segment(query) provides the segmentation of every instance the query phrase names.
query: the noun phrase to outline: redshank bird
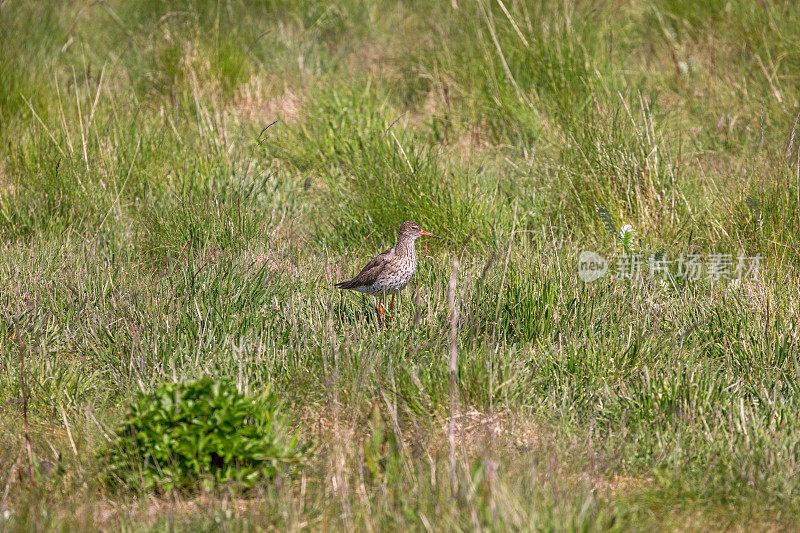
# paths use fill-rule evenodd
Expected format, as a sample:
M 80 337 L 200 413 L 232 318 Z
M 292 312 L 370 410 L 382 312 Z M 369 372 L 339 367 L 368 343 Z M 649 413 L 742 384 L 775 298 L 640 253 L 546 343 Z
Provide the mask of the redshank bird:
M 417 257 L 415 249 L 415 240 L 421 236 L 441 238 L 420 228 L 418 223 L 411 221 L 406 221 L 399 228 L 396 246 L 371 259 L 366 265 L 356 276 L 349 280 L 336 284 L 337 288 L 354 290 L 364 293 L 378 296 L 377 310 L 382 321 L 384 317 L 383 299 L 388 295 L 392 295 L 389 311 L 394 310 L 394 295 L 407 286 L 417 268 Z

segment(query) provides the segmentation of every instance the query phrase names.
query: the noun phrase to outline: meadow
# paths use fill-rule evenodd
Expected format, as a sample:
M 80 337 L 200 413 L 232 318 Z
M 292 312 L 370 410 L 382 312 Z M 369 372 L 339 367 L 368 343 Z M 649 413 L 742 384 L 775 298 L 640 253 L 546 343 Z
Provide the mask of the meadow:
M 517 0 L 275 0 L 47 2 L 0 1 L 0 531 L 324 530 L 771 531 L 800 529 L 800 43 L 800 8 L 794 0 L 529 1 Z M 231 383 L 245 396 L 271 390 L 304 447 L 301 460 L 245 491 L 195 489 L 162 491 L 106 483 L 102 453 L 137 395 L 206 376 Z M 388 323 L 378 323 L 371 298 L 333 288 L 395 241 L 397 226 L 409 218 L 444 239 L 417 242 L 420 267 Z M 606 275 L 588 283 L 581 278 L 580 256 L 594 251 L 610 263 Z M 721 256 L 732 258 L 728 269 L 714 277 L 708 266 Z M 691 277 L 680 267 L 691 256 L 707 267 Z M 739 257 L 758 258 L 758 270 L 737 271 Z M 633 257 L 646 261 L 637 272 L 620 271 Z M 652 259 L 668 266 L 651 272 Z

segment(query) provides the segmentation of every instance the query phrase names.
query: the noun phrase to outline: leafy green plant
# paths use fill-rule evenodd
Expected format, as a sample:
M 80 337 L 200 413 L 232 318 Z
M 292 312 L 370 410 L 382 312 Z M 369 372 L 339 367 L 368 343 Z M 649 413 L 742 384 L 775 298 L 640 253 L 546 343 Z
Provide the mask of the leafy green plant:
M 242 396 L 231 383 L 206 377 L 192 382 L 163 384 L 150 394 L 139 394 L 129 410 L 114 442 L 104 451 L 111 480 L 147 490 L 167 491 L 176 488 L 190 490 L 200 484 L 205 491 L 227 484 L 251 489 L 259 480 L 275 477 L 283 465 L 298 461 L 302 456 L 303 449 L 296 436 L 290 436 L 286 430 L 287 420 L 281 415 L 278 401 L 269 389 L 256 397 Z
M 618 231 L 611 214 L 604 206 L 598 206 L 597 211 L 598 215 L 609 233 L 626 254 L 632 253 L 632 242 L 636 232 L 632 225 L 624 224 Z
M 634 228 L 629 224 L 624 224 L 620 230 L 619 235 L 619 241 L 623 249 L 626 254 L 630 254 L 632 250 L 632 242 L 634 237 L 636 233 Z

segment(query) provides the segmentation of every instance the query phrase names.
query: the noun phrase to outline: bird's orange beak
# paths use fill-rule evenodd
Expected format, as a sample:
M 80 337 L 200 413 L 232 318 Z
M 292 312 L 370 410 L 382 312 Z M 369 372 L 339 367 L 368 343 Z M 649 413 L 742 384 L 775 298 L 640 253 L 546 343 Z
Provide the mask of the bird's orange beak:
M 443 237 L 440 237 L 431 233 L 426 231 L 420 230 L 419 234 L 422 236 L 434 237 L 435 238 L 441 239 Z

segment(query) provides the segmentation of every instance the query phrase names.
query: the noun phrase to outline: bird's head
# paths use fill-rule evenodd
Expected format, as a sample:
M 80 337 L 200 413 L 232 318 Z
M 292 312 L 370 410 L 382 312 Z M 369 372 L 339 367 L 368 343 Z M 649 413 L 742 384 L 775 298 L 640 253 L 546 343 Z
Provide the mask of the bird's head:
M 437 238 L 442 238 L 438 236 L 426 231 L 422 230 L 421 229 L 419 224 L 413 221 L 405 221 L 400 227 L 398 233 L 400 238 L 407 238 L 416 239 L 421 236 L 425 236 Z

